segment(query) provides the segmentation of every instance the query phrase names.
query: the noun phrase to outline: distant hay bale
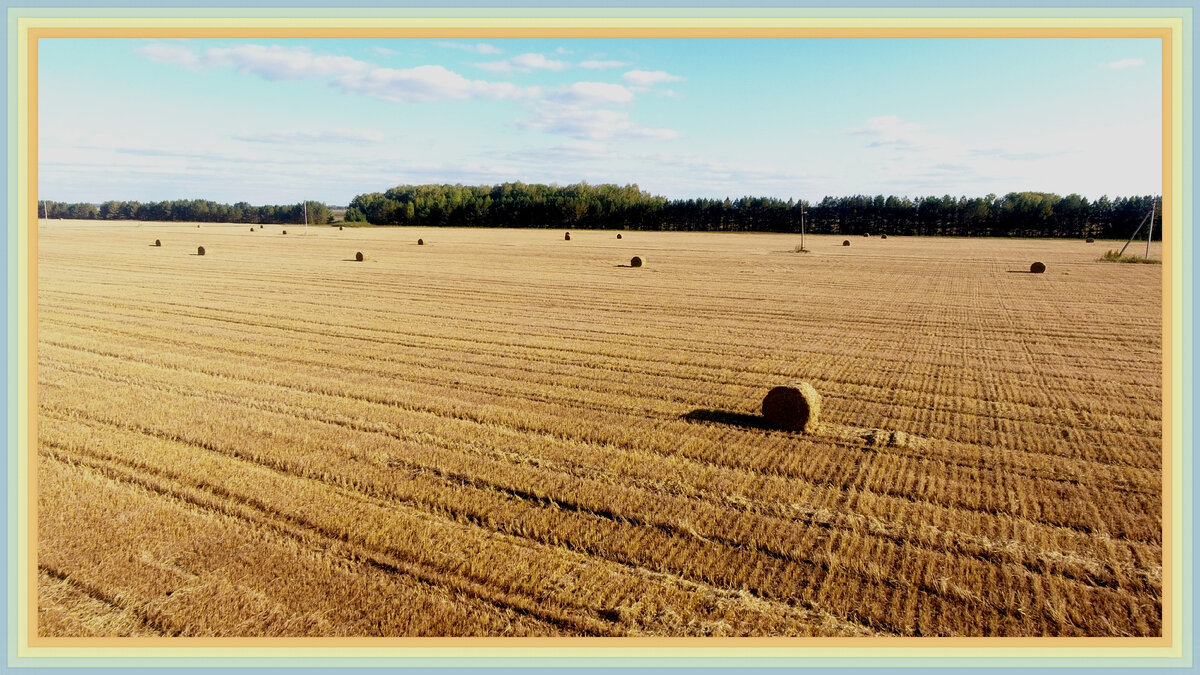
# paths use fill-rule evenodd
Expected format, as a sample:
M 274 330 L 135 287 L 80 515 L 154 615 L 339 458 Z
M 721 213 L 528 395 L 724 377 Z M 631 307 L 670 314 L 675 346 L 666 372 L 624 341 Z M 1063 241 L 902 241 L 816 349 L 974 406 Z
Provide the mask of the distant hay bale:
M 205 249 L 203 246 L 199 246 L 197 250 L 197 255 L 202 256 L 206 255 L 205 254 Z
M 804 381 L 794 381 L 785 385 L 777 386 L 770 390 L 763 399 L 762 408 L 763 417 L 774 427 L 792 431 L 812 431 L 818 426 L 821 401 L 820 395 L 811 384 Z
M 1044 273 L 1046 270 L 1046 266 L 1041 262 L 1034 262 L 1030 267 L 1030 273 Z
M 157 239 L 156 239 L 154 243 L 154 246 L 159 247 L 161 247 L 161 241 Z
M 339 231 L 343 231 L 344 229 L 344 227 L 343 226 L 339 226 Z
M 195 226 L 198 228 L 200 228 L 200 225 L 198 224 Z
M 882 234 L 881 237 L 881 239 L 887 239 L 887 235 L 886 234 Z
M 1094 243 L 1094 238 L 1090 237 L 1088 237 L 1085 243 Z
M 417 244 L 418 245 L 424 245 L 423 239 L 420 239 L 419 237 Z
M 288 234 L 287 233 L 287 230 L 283 230 L 282 233 L 284 235 Z
M 850 246 L 851 244 L 849 240 L 844 240 L 842 245 L 846 247 Z
M 868 232 L 864 232 L 863 235 L 863 237 L 870 237 L 870 234 Z
M 355 257 L 356 261 L 360 262 L 364 261 L 364 254 L 360 251 L 361 252 L 356 252 L 356 253 Z
M 564 238 L 566 241 L 570 241 L 571 239 L 570 233 L 568 232 L 566 232 Z
M 253 227 L 251 227 L 249 228 L 251 232 L 255 231 L 255 228 Z
M 616 235 L 617 240 L 618 239 L 622 239 L 622 234 L 618 233 Z
M 638 256 L 634 256 L 631 260 L 630 265 L 632 267 L 641 267 L 643 263 L 642 259 Z

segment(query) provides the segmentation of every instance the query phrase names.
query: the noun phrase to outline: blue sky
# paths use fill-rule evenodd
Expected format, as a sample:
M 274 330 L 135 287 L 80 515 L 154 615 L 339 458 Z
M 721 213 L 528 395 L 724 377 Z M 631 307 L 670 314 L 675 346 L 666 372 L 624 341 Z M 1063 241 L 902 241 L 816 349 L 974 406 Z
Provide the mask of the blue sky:
M 1158 41 L 1146 39 L 785 39 L 209 40 L 43 39 L 39 47 L 40 198 L 66 201 L 209 199 L 222 202 L 289 203 L 308 198 L 343 206 L 355 195 L 407 183 L 633 183 L 665 197 L 771 196 L 814 200 L 842 194 L 973 195 L 1029 190 L 1102 195 L 1158 194 L 1161 190 L 1161 53 Z

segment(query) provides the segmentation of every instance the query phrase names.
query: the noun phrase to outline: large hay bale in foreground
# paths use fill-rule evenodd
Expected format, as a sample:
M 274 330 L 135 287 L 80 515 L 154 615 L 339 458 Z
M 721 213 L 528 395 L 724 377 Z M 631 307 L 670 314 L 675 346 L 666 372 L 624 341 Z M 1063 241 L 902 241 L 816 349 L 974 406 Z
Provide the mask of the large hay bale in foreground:
M 1030 268 L 1030 273 L 1044 273 L 1046 270 L 1046 266 L 1041 262 L 1034 262 Z
M 851 244 L 849 240 L 844 240 L 842 245 L 846 247 L 850 246 Z
M 159 247 L 161 247 L 161 241 L 157 239 L 156 238 L 154 245 L 154 246 Z
M 360 262 L 364 261 L 364 254 L 360 251 L 361 252 L 356 252 L 356 253 L 355 257 L 356 261 Z
M 570 241 L 571 237 L 569 232 L 566 232 L 564 238 L 566 241 Z
M 197 250 L 197 255 L 202 256 L 206 255 L 205 254 L 205 249 L 203 246 L 199 246 Z
M 638 256 L 634 256 L 631 260 L 630 265 L 632 267 L 641 267 L 643 263 L 642 259 Z
M 794 381 L 787 384 L 774 387 L 765 396 L 762 405 L 762 414 L 769 424 L 777 428 L 794 431 L 812 431 L 818 426 L 821 401 L 821 397 L 812 385 L 804 381 Z

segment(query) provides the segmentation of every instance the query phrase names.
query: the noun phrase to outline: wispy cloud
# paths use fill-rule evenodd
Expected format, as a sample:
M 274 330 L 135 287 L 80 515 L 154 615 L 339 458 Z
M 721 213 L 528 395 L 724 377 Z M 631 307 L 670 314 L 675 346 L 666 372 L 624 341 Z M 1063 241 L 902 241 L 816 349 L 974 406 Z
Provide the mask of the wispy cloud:
M 345 93 L 361 95 L 398 103 L 426 103 L 448 100 L 461 100 L 478 98 L 497 99 L 535 98 L 541 95 L 540 87 L 521 87 L 508 82 L 493 82 L 481 80 L 471 80 L 441 66 L 426 65 L 407 69 L 376 68 L 368 71 L 348 74 L 337 79 L 334 84 Z
M 255 132 L 243 131 L 233 137 L 237 140 L 261 143 L 284 144 L 307 143 L 378 143 L 385 139 L 384 135 L 378 131 L 358 129 L 330 129 L 332 130 L 308 131 L 304 130 Z
M 153 43 L 137 49 L 140 54 L 153 61 L 195 69 L 226 67 L 235 69 L 239 72 L 256 75 L 269 80 L 288 80 L 325 77 L 365 71 L 372 67 L 368 63 L 346 56 L 317 53 L 305 47 L 285 47 L 277 45 L 245 44 L 232 47 L 213 47 L 199 53 L 183 45 L 164 43 Z
M 525 53 L 500 61 L 478 63 L 474 65 L 489 72 L 499 73 L 526 72 L 537 70 L 561 70 L 567 67 L 567 62 L 548 58 L 544 55 L 535 53 Z
M 538 106 L 534 117 L 515 121 L 514 125 L 520 128 L 536 130 L 583 140 L 600 141 L 657 140 L 669 140 L 679 137 L 679 132 L 668 128 L 649 127 L 633 122 L 627 113 L 590 107 L 544 102 Z
M 580 81 L 550 93 L 550 98 L 561 103 L 572 105 L 583 105 L 613 103 L 626 103 L 632 101 L 634 97 L 633 92 L 620 85 L 600 82 Z
M 660 83 L 681 81 L 685 78 L 659 70 L 655 71 L 639 70 L 634 69 L 627 72 L 621 77 L 623 81 L 632 86 L 642 88 L 648 88 Z
M 1129 58 L 1103 63 L 1102 66 L 1107 69 L 1121 69 L 1137 67 L 1145 65 L 1145 60 L 1141 58 Z
M 867 138 L 869 148 L 890 147 L 903 150 L 910 150 L 940 146 L 944 144 L 944 138 L 926 132 L 922 126 L 916 123 L 903 121 L 895 115 L 870 117 L 863 126 L 849 130 L 850 134 Z
M 154 62 L 185 67 L 191 69 L 198 69 L 204 66 L 202 56 L 186 46 L 170 43 L 156 42 L 136 48 L 137 53 Z
M 459 50 L 484 55 L 494 55 L 502 53 L 502 50 L 488 43 L 465 43 L 449 41 L 440 41 L 435 44 L 441 47 Z
M 615 60 L 606 60 L 590 59 L 581 62 L 579 65 L 584 68 L 589 69 L 603 69 L 618 68 L 630 65 L 629 63 Z
M 246 44 L 230 48 L 211 48 L 201 53 L 182 45 L 167 43 L 153 43 L 138 49 L 143 56 L 157 62 L 181 66 L 195 70 L 210 68 L 230 68 L 270 80 L 316 79 L 331 78 L 333 86 L 346 94 L 366 96 L 396 103 L 427 103 L 445 100 L 535 98 L 543 91 L 537 87 L 521 87 L 511 83 L 469 79 L 440 65 L 424 65 L 406 69 L 384 68 L 349 57 L 314 52 L 306 47 L 283 47 L 275 45 Z

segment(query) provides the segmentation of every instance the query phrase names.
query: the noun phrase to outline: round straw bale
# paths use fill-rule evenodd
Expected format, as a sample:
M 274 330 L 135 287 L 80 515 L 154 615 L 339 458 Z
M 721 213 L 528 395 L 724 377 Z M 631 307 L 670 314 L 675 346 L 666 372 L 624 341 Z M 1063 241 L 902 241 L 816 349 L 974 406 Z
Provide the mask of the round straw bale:
M 417 245 L 424 245 L 423 239 L 418 239 Z
M 250 231 L 255 231 L 255 228 L 253 227 L 249 227 Z
M 364 260 L 364 254 L 360 251 L 361 252 L 356 252 L 356 253 L 355 257 L 356 261 L 361 262 Z
M 343 231 L 344 229 L 344 227 L 343 226 L 339 226 L 339 231 Z
M 199 246 L 197 250 L 197 255 L 202 256 L 206 255 L 205 254 L 205 249 L 203 246 Z
M 851 245 L 849 240 L 844 240 L 842 245 L 847 247 Z
M 882 234 L 881 237 L 881 239 L 887 239 L 887 235 L 886 234 Z
M 863 237 L 870 237 L 870 234 L 868 232 L 864 232 L 863 235 Z
M 1094 243 L 1094 238 L 1090 237 L 1088 237 L 1085 243 Z
M 812 385 L 804 381 L 794 381 L 785 385 L 777 386 L 770 390 L 763 399 L 762 414 L 769 424 L 777 428 L 795 431 L 812 431 L 818 426 L 821 401 L 821 397 Z
M 630 265 L 632 267 L 641 267 L 643 263 L 642 259 L 638 256 L 634 256 L 631 260 Z
M 622 235 L 621 233 L 617 233 L 616 236 L 617 239 L 622 239 Z
M 282 232 L 283 235 L 286 235 L 288 231 L 284 230 Z
M 154 246 L 159 247 L 161 247 L 161 240 L 156 239 L 154 245 Z
M 1041 262 L 1034 262 L 1030 267 L 1030 273 L 1044 273 L 1046 270 L 1046 266 Z
M 569 232 L 566 232 L 565 235 L 564 239 L 567 241 L 570 241 L 571 237 Z
M 199 230 L 200 226 L 199 224 L 198 224 L 196 226 Z

